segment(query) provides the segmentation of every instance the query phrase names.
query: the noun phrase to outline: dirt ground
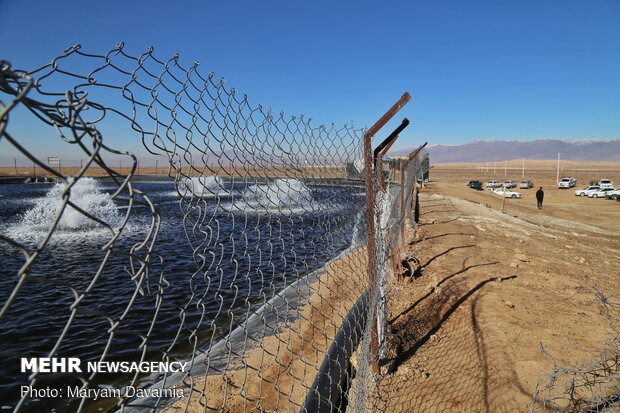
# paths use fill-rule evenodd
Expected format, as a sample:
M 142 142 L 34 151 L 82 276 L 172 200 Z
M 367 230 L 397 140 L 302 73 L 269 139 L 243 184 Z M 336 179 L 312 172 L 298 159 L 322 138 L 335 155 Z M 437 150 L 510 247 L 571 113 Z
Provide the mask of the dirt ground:
M 418 257 L 422 265 L 417 279 L 403 285 L 392 283 L 388 297 L 390 347 L 383 365 L 390 373 L 383 375 L 369 402 L 370 411 L 410 412 L 415 411 L 448 412 L 527 412 L 538 384 L 549 375 L 553 362 L 541 352 L 542 346 L 559 364 L 574 365 L 593 356 L 608 337 L 609 316 L 594 299 L 593 284 L 609 295 L 620 293 L 618 270 L 620 266 L 620 202 L 574 197 L 573 191 L 554 189 L 555 171 L 538 171 L 525 177 L 546 190 L 543 210 L 537 210 L 533 189 L 523 190 L 524 199 L 506 200 L 505 214 L 500 212 L 502 199 L 488 191 L 477 191 L 465 187 L 470 179 L 504 179 L 500 176 L 484 176 L 472 170 L 433 168 L 430 186 L 421 193 L 421 222 L 415 238 L 410 241 L 407 252 Z M 611 171 L 601 172 L 572 172 L 581 187 L 585 180 L 608 177 L 620 183 L 620 173 Z
M 618 271 L 620 264 L 620 202 L 575 197 L 572 191 L 554 188 L 555 170 L 531 172 L 525 177 L 546 190 L 544 208 L 538 211 L 534 195 L 535 189 L 523 190 L 523 199 L 506 199 L 502 213 L 502 199 L 488 191 L 477 191 L 465 187 L 470 179 L 504 179 L 500 176 L 483 176 L 469 168 L 453 169 L 437 167 L 431 173 L 432 182 L 421 193 L 421 221 L 416 234 L 409 233 L 405 253 L 417 255 L 421 263 L 419 274 L 411 283 L 399 284 L 391 280 L 388 296 L 388 352 L 381 361 L 384 372 L 368 390 L 367 412 L 528 412 L 538 384 L 549 376 L 553 363 L 540 349 L 544 348 L 559 364 L 574 365 L 598 352 L 608 336 L 609 315 L 594 301 L 593 284 L 609 295 L 620 294 Z M 350 277 L 366 259 L 365 249 L 330 265 L 308 304 L 300 310 L 301 317 L 276 336 L 267 338 L 251 349 L 232 349 L 243 354 L 241 369 L 192 379 L 189 397 L 170 406 L 170 411 L 298 411 L 326 351 L 343 319 L 366 284 L 360 280 L 353 282 Z M 579 180 L 578 187 L 591 179 L 609 178 L 620 183 L 620 171 L 568 171 Z
M 615 187 L 620 187 L 620 163 L 613 168 L 613 164 L 603 164 L 606 168 L 601 168 L 601 164 L 593 163 L 590 169 L 585 164 L 578 168 L 562 170 L 560 177 L 569 176 L 577 179 L 576 187 L 569 189 L 557 189 L 555 170 L 544 170 L 526 171 L 524 179 L 529 179 L 534 183 L 534 187 L 529 189 L 512 189 L 522 193 L 522 199 L 507 199 L 504 207 L 507 214 L 520 216 L 533 222 L 544 224 L 548 217 L 558 218 L 566 221 L 554 220 L 554 224 L 572 227 L 576 226 L 596 232 L 611 232 L 617 234 L 620 230 L 620 204 L 603 199 L 593 199 L 585 197 L 575 197 L 574 191 L 589 185 L 590 181 L 608 178 L 614 182 Z M 482 204 L 496 210 L 501 210 L 502 198 L 488 190 L 480 191 L 470 189 L 465 186 L 471 180 L 479 180 L 484 183 L 492 179 L 501 182 L 510 178 L 518 184 L 521 180 L 521 171 L 509 171 L 505 176 L 503 169 L 496 174 L 476 171 L 472 168 L 450 168 L 443 166 L 437 166 L 431 171 L 433 179 L 437 181 L 436 189 L 439 193 Z M 536 190 L 542 186 L 545 194 L 542 210 L 538 212 L 535 195 Z M 537 213 L 538 217 L 528 215 Z
M 217 166 L 207 167 L 200 165 L 195 165 L 191 167 L 184 165 L 181 172 L 187 176 L 207 176 L 211 175 L 228 176 L 286 177 L 291 178 L 299 177 L 314 178 L 345 178 L 345 168 L 337 166 L 322 166 L 318 165 L 309 167 L 285 166 L 261 167 L 248 165 L 228 166 L 223 167 Z M 51 174 L 39 167 L 0 167 L 0 177 L 23 177 L 40 176 L 51 176 Z M 152 166 L 138 166 L 133 174 L 153 176 L 172 177 L 176 176 L 176 171 L 168 168 L 168 160 L 162 160 L 158 167 Z M 130 174 L 132 169 L 127 160 L 123 166 L 116 163 L 109 163 L 110 167 L 118 174 Z M 98 166 L 87 169 L 84 175 L 96 177 L 108 176 L 108 173 Z M 58 171 L 66 176 L 74 176 L 79 172 L 80 168 L 76 166 L 64 166 Z

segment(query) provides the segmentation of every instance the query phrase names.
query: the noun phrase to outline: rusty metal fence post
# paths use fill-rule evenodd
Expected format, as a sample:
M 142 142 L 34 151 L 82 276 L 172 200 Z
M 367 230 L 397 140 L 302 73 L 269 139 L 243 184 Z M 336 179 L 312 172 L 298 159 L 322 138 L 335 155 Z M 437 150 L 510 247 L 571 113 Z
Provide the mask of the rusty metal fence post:
M 376 286 L 377 258 L 376 249 L 374 194 L 374 181 L 373 183 L 374 169 L 372 139 L 375 134 L 397 113 L 412 99 L 409 93 L 404 93 L 400 99 L 372 126 L 368 129 L 364 135 L 365 175 L 366 203 L 366 219 L 368 238 L 367 248 L 368 252 L 369 297 L 374 297 Z M 370 321 L 373 325 L 371 332 L 371 338 L 370 347 L 372 371 L 378 374 L 379 370 L 378 358 L 379 348 L 376 314 Z

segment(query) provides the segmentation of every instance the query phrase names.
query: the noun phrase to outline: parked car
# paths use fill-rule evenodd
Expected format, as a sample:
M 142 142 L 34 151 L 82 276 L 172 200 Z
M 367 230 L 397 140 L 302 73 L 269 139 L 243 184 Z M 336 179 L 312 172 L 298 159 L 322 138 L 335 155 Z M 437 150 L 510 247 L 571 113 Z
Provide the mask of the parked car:
M 505 182 L 504 180 L 503 187 L 506 188 L 514 188 L 518 185 L 512 180 L 506 180 Z
M 497 188 L 493 190 L 493 192 L 504 197 L 509 198 L 521 198 L 522 194 L 520 192 L 512 191 L 508 189 L 504 188 Z
M 588 197 L 593 198 L 601 198 L 605 197 L 606 193 L 613 191 L 615 190 L 612 188 L 603 188 L 596 191 L 592 191 L 588 196 Z
M 607 179 L 602 179 L 599 181 L 599 185 L 601 189 L 606 188 L 613 188 L 613 183 L 611 180 Z
M 522 189 L 528 189 L 533 187 L 534 185 L 532 181 L 528 180 L 522 180 L 520 183 L 519 188 Z
M 503 185 L 499 182 L 494 180 L 490 180 L 486 183 L 486 187 L 489 188 L 495 188 L 500 187 Z
M 618 188 L 611 191 L 609 191 L 605 194 L 605 198 L 613 200 L 616 200 L 620 198 L 620 188 Z
M 475 180 L 471 180 L 467 185 L 468 187 L 473 189 L 482 190 L 483 188 L 483 184 L 481 181 Z
M 589 196 L 591 192 L 597 191 L 601 188 L 598 186 L 594 185 L 592 186 L 588 186 L 586 187 L 575 191 L 575 196 Z
M 558 183 L 558 188 L 570 188 L 575 186 L 577 181 L 575 178 L 569 177 L 564 177 L 566 178 L 562 178 Z

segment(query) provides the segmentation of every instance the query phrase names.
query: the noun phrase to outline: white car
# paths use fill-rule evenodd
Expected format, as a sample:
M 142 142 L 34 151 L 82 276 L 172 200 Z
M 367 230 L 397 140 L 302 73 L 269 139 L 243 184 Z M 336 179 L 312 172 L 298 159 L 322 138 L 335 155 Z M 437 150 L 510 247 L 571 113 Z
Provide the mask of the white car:
M 520 192 L 512 191 L 508 189 L 504 188 L 497 188 L 493 190 L 494 193 L 507 198 L 521 198 L 522 194 Z
M 558 188 L 570 188 L 575 186 L 577 181 L 575 178 L 569 177 L 565 177 L 567 178 L 562 178 L 558 183 Z
M 591 192 L 588 196 L 588 197 L 593 198 L 604 198 L 607 193 L 615 190 L 612 188 L 603 188 L 596 191 Z
M 575 196 L 589 196 L 592 192 L 597 191 L 602 188 L 598 187 L 600 186 L 589 186 L 582 189 L 576 190 L 575 192 Z
M 504 180 L 503 187 L 506 188 L 513 188 L 517 186 L 517 184 L 512 180 L 506 180 L 505 182 Z
M 501 185 L 503 184 L 499 182 L 494 180 L 491 180 L 487 182 L 486 185 L 487 188 L 495 188 L 503 186 Z
M 613 200 L 617 200 L 620 199 L 620 188 L 617 188 L 612 191 L 608 191 L 605 195 L 605 198 Z
M 520 183 L 519 188 L 522 189 L 528 189 L 533 187 L 534 185 L 532 181 L 528 180 L 522 180 Z
M 613 188 L 613 183 L 611 180 L 607 179 L 602 179 L 599 181 L 599 185 L 601 189 L 608 188 Z

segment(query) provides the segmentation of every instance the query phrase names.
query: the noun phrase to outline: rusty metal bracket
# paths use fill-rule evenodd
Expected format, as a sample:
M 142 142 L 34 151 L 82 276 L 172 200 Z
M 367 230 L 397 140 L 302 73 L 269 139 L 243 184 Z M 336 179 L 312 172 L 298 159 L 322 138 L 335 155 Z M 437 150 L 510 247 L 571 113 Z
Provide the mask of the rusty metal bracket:
M 383 175 L 382 160 L 384 156 L 398 138 L 400 133 L 411 123 L 406 117 L 402 122 L 380 145 L 376 147 L 373 153 L 373 162 L 378 175 L 379 185 L 379 189 L 383 191 L 386 189 L 385 180 Z
M 409 155 L 409 157 L 408 161 L 410 161 L 416 157 L 427 144 L 429 142 L 425 142 L 424 144 L 419 147 Z
M 373 155 L 373 161 L 377 162 L 377 159 L 382 159 L 386 152 L 390 149 L 393 144 L 398 138 L 399 134 L 411 123 L 407 118 L 404 118 L 400 125 L 379 145 L 375 149 Z

